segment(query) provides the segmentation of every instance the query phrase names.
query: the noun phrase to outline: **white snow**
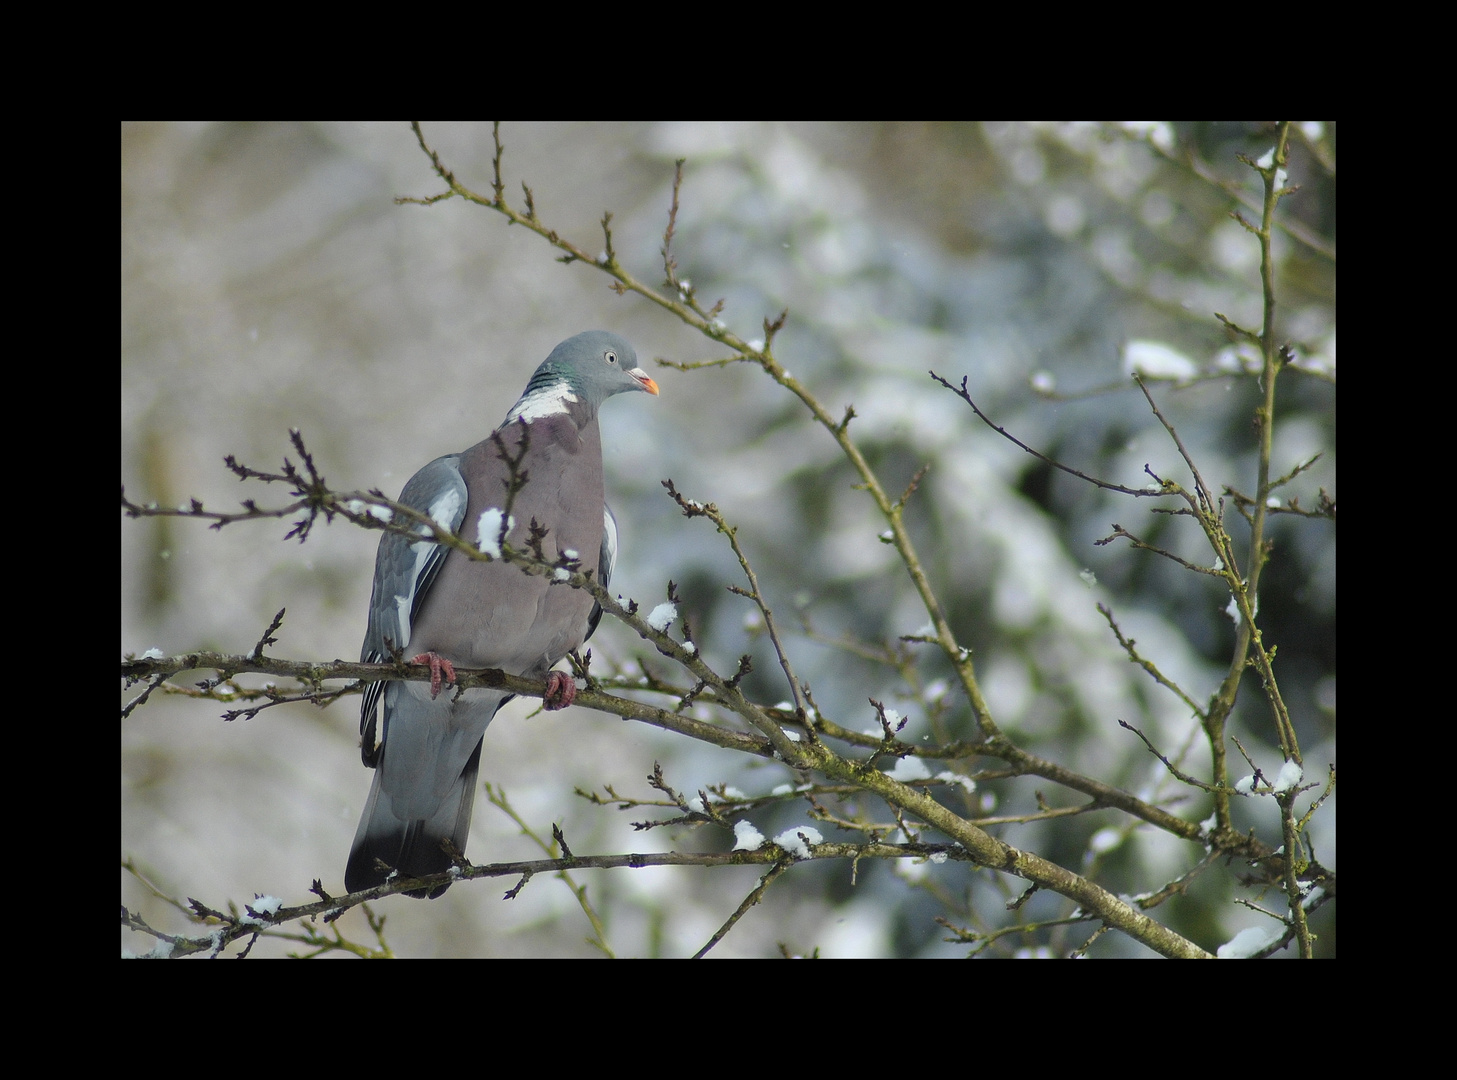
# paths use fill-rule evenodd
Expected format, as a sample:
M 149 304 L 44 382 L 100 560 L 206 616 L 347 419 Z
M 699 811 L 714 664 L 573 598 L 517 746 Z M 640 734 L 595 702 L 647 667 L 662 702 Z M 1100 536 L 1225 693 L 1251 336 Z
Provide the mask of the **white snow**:
M 495 558 L 501 558 L 500 541 L 504 511 L 499 508 L 488 508 L 479 516 L 477 528 L 479 550 Z M 508 534 L 515 526 L 515 519 L 512 515 L 506 522 L 506 530 Z
M 1167 345 L 1160 342 L 1144 340 L 1129 341 L 1124 351 L 1123 366 L 1127 374 L 1138 374 L 1148 378 L 1172 380 L 1190 380 L 1198 375 L 1198 365 L 1190 358 Z
M 741 820 L 735 823 L 734 830 L 736 841 L 732 850 L 754 851 L 761 847 L 766 841 L 764 836 L 748 820 Z
M 678 616 L 676 605 L 665 602 L 658 605 L 650 612 L 645 621 L 653 629 L 659 632 L 665 632 L 667 628 Z
M 811 858 L 810 845 L 823 843 L 823 837 L 815 828 L 807 826 L 800 826 L 781 833 L 772 840 L 774 844 L 797 858 Z
M 925 764 L 920 758 L 912 757 L 900 758 L 887 775 L 896 780 L 905 783 L 917 780 L 928 779 L 931 775 L 929 770 Z
M 1275 793 L 1282 794 L 1289 791 L 1297 786 L 1303 778 L 1303 770 L 1300 764 L 1292 760 L 1283 764 L 1272 786 Z

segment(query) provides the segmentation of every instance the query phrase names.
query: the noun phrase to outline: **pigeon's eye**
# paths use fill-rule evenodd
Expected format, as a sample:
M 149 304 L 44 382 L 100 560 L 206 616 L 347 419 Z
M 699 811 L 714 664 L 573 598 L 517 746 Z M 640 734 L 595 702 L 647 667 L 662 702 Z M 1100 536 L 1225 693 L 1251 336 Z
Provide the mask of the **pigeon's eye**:
M 617 357 L 615 352 L 611 351 L 607 351 L 604 355 L 604 359 L 610 364 L 617 364 Z

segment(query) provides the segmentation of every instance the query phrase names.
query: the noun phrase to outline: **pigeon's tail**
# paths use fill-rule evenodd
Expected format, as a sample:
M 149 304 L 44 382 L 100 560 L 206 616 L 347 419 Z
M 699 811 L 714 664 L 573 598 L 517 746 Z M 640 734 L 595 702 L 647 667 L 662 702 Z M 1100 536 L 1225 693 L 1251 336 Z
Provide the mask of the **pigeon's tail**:
M 402 818 L 394 811 L 394 802 L 381 785 L 382 770 L 376 771 L 369 798 L 351 849 L 345 875 L 346 890 L 353 892 L 383 884 L 396 869 L 401 877 L 414 878 L 447 871 L 454 863 L 441 842 L 448 839 L 462 855 L 468 838 L 482 745 L 479 741 L 459 778 L 429 818 Z M 438 898 L 449 888 L 448 882 L 431 890 L 416 890 L 403 894 L 417 898 Z

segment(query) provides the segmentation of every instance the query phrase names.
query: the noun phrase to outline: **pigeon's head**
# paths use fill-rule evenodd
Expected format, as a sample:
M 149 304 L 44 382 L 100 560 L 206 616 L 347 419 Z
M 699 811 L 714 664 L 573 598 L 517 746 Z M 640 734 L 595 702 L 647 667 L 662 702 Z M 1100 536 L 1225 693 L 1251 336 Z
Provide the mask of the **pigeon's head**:
M 608 396 L 627 391 L 645 391 L 654 395 L 659 393 L 658 384 L 640 368 L 633 347 L 619 336 L 603 331 L 589 331 L 570 338 L 558 345 L 539 367 L 532 379 L 532 383 L 561 380 L 567 383 L 573 394 L 597 408 Z
M 616 335 L 601 331 L 590 331 L 571 338 L 558 345 L 536 370 L 519 400 L 507 415 L 507 423 L 519 420 L 528 424 L 540 418 L 568 412 L 571 402 L 578 411 L 584 406 L 592 417 L 606 398 L 625 391 L 644 391 L 656 395 L 660 392 L 654 380 L 638 367 L 636 355 L 631 345 Z

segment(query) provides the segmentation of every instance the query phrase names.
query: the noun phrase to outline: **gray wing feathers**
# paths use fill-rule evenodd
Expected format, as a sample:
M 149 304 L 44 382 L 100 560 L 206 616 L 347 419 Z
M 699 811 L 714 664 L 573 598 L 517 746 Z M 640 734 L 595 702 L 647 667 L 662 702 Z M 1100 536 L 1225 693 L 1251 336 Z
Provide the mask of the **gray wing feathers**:
M 380 541 L 367 630 L 361 654 L 361 662 L 380 663 L 390 660 L 390 645 L 396 652 L 408 646 L 415 617 L 449 550 L 431 541 L 412 541 L 398 533 L 387 533 Z M 457 533 L 466 513 L 467 486 L 458 469 L 459 454 L 443 456 L 429 463 L 407 483 L 398 501 L 433 517 L 441 525 Z M 385 683 L 376 681 L 366 688 L 361 709 L 361 754 L 365 765 L 374 768 L 386 733 L 379 726 L 378 707 Z
M 390 767 L 377 769 L 346 870 L 346 886 L 351 892 L 383 882 L 385 875 L 375 866 L 378 859 L 410 877 L 439 872 L 452 864 L 439 843 L 448 836 L 463 852 L 468 834 L 479 762 L 480 738 L 503 695 L 480 690 L 455 703 L 452 695 L 431 701 L 423 684 L 373 682 L 366 689 L 361 708 L 361 755 L 367 767 L 379 767 L 388 741 Z M 415 620 L 450 550 L 435 543 L 388 532 L 380 542 L 362 661 L 381 663 L 409 645 Z M 426 465 L 406 485 L 398 501 L 431 516 L 439 525 L 459 533 L 468 504 L 467 485 L 459 470 L 459 455 L 446 455 Z
M 615 518 L 609 506 L 604 505 L 604 527 L 596 579 L 604 589 L 608 588 L 617 556 L 618 546 L 618 530 Z M 594 601 L 588 620 L 588 628 L 584 641 L 591 638 L 601 620 L 602 610 L 600 603 Z

